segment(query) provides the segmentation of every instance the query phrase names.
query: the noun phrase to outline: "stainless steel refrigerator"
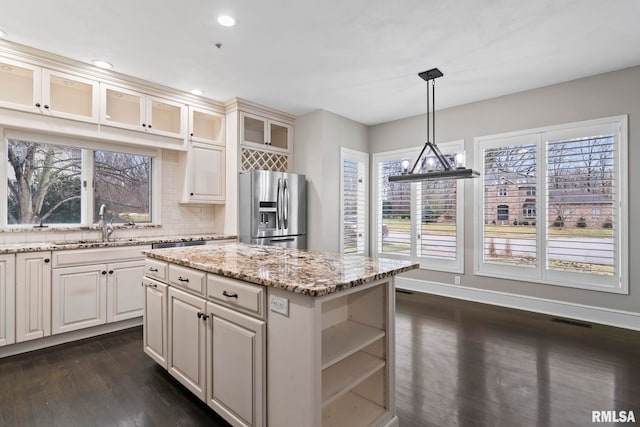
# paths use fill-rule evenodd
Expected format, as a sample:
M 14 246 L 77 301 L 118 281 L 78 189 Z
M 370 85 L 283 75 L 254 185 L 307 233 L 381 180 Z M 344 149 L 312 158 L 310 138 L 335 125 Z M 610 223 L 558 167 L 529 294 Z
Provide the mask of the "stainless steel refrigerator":
M 304 175 L 271 171 L 253 170 L 240 173 L 239 186 L 239 241 L 245 243 L 278 246 L 299 249 L 306 249 L 307 245 L 306 234 L 306 181 Z

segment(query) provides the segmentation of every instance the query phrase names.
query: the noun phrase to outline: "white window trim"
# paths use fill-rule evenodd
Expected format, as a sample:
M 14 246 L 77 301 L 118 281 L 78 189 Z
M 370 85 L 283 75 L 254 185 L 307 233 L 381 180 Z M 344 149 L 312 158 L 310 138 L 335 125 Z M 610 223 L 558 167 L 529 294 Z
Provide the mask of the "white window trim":
M 369 154 L 367 153 L 341 147 L 340 152 L 340 218 L 339 245 L 340 253 L 344 253 L 344 161 L 349 160 L 357 162 L 363 162 L 365 166 L 364 176 L 365 182 L 365 206 L 364 210 L 365 218 L 364 245 L 365 251 L 364 256 L 368 256 L 370 252 L 369 212 L 370 206 L 370 186 L 368 181 L 370 176 L 369 169 Z
M 413 163 L 423 147 L 413 147 L 413 148 L 393 150 L 373 154 L 371 172 L 372 191 L 371 218 L 372 237 L 371 242 L 371 254 L 375 257 L 409 260 L 420 264 L 420 268 L 451 273 L 464 274 L 464 180 L 458 180 L 456 204 L 456 260 L 440 260 L 417 256 L 417 244 L 418 224 L 420 224 L 422 207 L 412 203 L 410 235 L 414 237 L 410 242 L 412 256 L 410 257 L 380 252 L 381 244 L 380 238 L 382 231 L 382 224 L 378 222 L 378 211 L 382 209 L 378 204 L 378 162 L 397 160 L 400 157 L 409 158 Z M 463 154 L 467 158 L 464 148 L 464 140 L 457 140 L 437 144 L 444 155 L 455 152 Z M 415 185 L 411 185 L 411 200 L 417 200 Z
M 536 138 L 537 150 L 537 212 L 545 220 L 537 222 L 545 225 L 548 217 L 546 191 L 539 191 L 546 188 L 546 163 L 542 161 L 545 154 L 542 133 L 570 133 L 577 128 L 587 129 L 589 127 L 616 126 L 617 130 L 618 144 L 614 161 L 618 189 L 614 201 L 618 208 L 618 232 L 614 257 L 618 259 L 618 272 L 610 284 L 603 284 L 601 280 L 595 280 L 598 276 L 584 273 L 547 271 L 544 267 L 546 245 L 537 244 L 537 254 L 538 260 L 536 268 L 515 267 L 503 265 L 484 264 L 483 234 L 484 230 L 484 189 L 482 177 L 474 182 L 474 193 L 479 198 L 475 205 L 474 220 L 474 275 L 557 286 L 621 294 L 629 294 L 629 257 L 628 222 L 628 115 L 616 116 L 492 135 L 474 138 L 475 155 L 474 168 L 482 171 L 484 166 L 483 149 L 505 145 L 503 139 L 526 138 Z M 537 242 L 546 242 L 547 226 L 537 226 Z
M 32 229 L 34 224 L 7 224 L 7 198 L 8 194 L 7 181 L 7 140 L 12 139 L 21 139 L 46 144 L 74 147 L 87 150 L 116 152 L 128 154 L 148 156 L 152 158 L 152 167 L 150 187 L 152 221 L 144 225 L 161 225 L 161 210 L 162 150 L 158 149 L 138 147 L 114 143 L 81 138 L 74 136 L 63 136 L 5 128 L 2 133 L 3 137 L 0 146 L 0 176 L 4 176 L 4 180 L 0 187 L 0 217 L 0 227 L 9 229 Z M 97 223 L 97 218 L 93 218 L 93 203 L 93 193 L 86 199 L 86 203 L 81 203 L 81 224 L 48 224 L 57 228 L 73 228 L 91 226 Z M 82 180 L 90 183 L 93 178 L 93 161 L 90 161 L 91 167 L 82 169 Z M 87 153 L 83 151 L 83 163 L 87 164 L 84 160 Z M 84 186 L 80 191 L 88 191 Z

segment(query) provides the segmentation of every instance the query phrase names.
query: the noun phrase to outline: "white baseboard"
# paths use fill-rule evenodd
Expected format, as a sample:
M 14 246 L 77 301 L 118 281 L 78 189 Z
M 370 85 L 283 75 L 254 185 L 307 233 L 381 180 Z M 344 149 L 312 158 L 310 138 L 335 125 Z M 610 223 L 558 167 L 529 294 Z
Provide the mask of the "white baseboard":
M 457 286 L 409 278 L 396 277 L 395 288 L 430 294 L 489 304 L 539 313 L 566 318 L 640 331 L 640 313 L 631 312 L 578 304 L 534 297 L 461 286 Z
M 61 334 L 10 345 L 0 348 L 0 358 L 36 350 L 48 347 L 70 342 L 117 331 L 142 325 L 142 317 L 130 319 L 118 322 L 65 333 Z

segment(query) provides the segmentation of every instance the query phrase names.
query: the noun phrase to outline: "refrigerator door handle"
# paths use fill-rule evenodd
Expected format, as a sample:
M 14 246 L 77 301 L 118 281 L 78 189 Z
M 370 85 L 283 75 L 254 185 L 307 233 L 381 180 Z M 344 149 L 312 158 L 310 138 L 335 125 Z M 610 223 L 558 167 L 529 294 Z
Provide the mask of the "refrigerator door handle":
M 282 204 L 281 196 L 282 178 L 278 178 L 277 192 L 276 211 L 276 228 L 281 229 L 282 227 L 282 211 L 281 202 Z
M 288 229 L 289 206 L 289 194 L 288 181 L 285 177 L 283 187 L 283 205 L 284 229 Z

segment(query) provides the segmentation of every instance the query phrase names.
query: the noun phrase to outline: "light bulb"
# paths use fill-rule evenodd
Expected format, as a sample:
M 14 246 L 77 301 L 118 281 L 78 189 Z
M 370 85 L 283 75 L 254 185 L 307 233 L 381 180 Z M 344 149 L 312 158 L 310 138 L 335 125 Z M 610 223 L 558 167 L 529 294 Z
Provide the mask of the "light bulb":
M 460 169 L 464 169 L 465 167 L 465 157 L 464 153 L 457 153 L 455 157 L 456 168 Z
M 403 160 L 401 164 L 402 170 L 402 174 L 406 174 L 408 173 L 409 163 L 411 163 L 407 160 Z
M 427 160 L 427 170 L 429 171 L 433 171 L 435 162 L 433 157 L 428 157 Z

